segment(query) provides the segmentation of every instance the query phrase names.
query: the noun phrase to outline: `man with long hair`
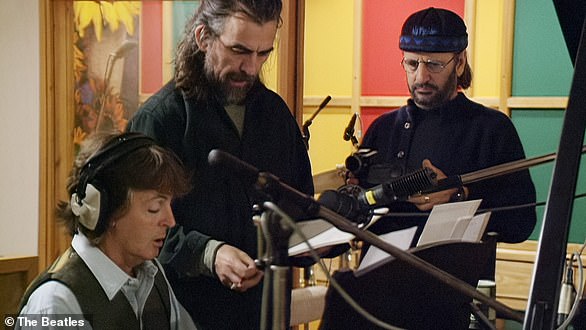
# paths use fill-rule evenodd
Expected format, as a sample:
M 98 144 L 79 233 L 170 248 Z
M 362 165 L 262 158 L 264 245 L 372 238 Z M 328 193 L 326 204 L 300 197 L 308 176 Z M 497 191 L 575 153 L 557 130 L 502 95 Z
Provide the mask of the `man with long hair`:
M 314 194 L 309 158 L 297 124 L 283 99 L 264 85 L 259 78 L 260 71 L 274 48 L 275 37 L 281 22 L 282 2 L 277 0 L 204 0 L 192 19 L 187 23 L 184 37 L 177 48 L 174 79 L 148 100 L 129 123 L 129 130 L 143 132 L 175 151 L 189 168 L 194 172 L 192 193 L 176 203 L 174 208 L 179 226 L 172 230 L 160 258 L 180 301 L 191 314 L 196 323 L 204 329 L 259 329 L 263 272 L 256 267 L 254 260 L 257 256 L 257 232 L 253 222 L 253 205 L 259 201 L 256 191 L 246 180 L 208 165 L 208 153 L 213 149 L 221 149 L 258 168 L 273 174 L 289 185 L 309 195 Z

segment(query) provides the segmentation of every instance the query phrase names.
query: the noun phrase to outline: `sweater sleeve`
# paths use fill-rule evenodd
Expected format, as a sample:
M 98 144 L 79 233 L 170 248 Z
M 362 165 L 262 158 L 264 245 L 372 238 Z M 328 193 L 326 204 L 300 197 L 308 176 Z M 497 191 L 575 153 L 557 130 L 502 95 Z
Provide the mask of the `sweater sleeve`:
M 185 126 L 185 119 L 181 114 L 185 111 L 181 107 L 182 103 L 178 101 L 178 96 L 170 92 L 164 91 L 150 98 L 128 123 L 127 130 L 142 133 L 152 137 L 161 145 L 172 150 L 181 157 L 182 148 L 181 143 Z M 174 228 L 170 229 L 164 246 L 158 258 L 168 271 L 172 271 L 179 278 L 211 273 L 204 261 L 207 243 L 210 241 L 210 237 L 197 231 L 184 232 L 184 228 L 178 223 Z

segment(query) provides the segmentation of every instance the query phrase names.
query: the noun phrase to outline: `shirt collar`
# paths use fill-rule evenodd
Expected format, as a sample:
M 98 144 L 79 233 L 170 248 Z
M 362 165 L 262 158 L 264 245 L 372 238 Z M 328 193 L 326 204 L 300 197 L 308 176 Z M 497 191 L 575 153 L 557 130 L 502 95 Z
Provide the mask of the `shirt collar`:
M 130 281 L 133 278 L 127 274 L 98 248 L 90 243 L 89 239 L 79 232 L 73 236 L 72 246 L 80 257 L 85 263 L 93 274 L 106 294 L 109 300 L 112 300 L 116 294 L 120 291 L 124 284 Z M 146 272 L 147 276 L 154 276 L 159 269 L 151 261 L 147 261 L 136 268 L 137 272 Z

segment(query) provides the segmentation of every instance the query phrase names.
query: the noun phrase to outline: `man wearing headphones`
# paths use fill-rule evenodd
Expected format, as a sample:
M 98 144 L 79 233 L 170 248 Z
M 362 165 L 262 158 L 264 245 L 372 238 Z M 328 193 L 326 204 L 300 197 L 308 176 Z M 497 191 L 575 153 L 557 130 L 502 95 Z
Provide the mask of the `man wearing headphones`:
M 273 49 L 277 31 L 281 23 L 282 0 L 203 0 L 194 16 L 186 25 L 184 38 L 177 47 L 174 79 L 146 101 L 129 123 L 128 129 L 145 133 L 177 153 L 188 168 L 194 171 L 192 191 L 173 205 L 178 225 L 171 231 L 159 258 L 179 299 L 199 326 L 205 329 L 256 329 L 260 327 L 263 290 L 263 272 L 256 266 L 254 259 L 259 258 L 257 246 L 257 230 L 253 222 L 253 205 L 262 203 L 262 198 L 245 177 L 208 165 L 208 153 L 214 149 L 220 149 L 261 170 L 273 174 L 290 186 L 308 195 L 313 195 L 313 186 L 309 158 L 299 127 L 283 99 L 264 85 L 259 74 Z
M 164 241 L 168 229 L 176 224 L 171 207 L 172 198 L 186 194 L 190 189 L 189 180 L 180 160 L 171 152 L 159 146 L 150 138 L 138 133 L 126 133 L 120 135 L 100 134 L 86 141 L 74 164 L 67 188 L 71 197 L 71 201 L 58 203 L 57 213 L 73 236 L 71 247 L 55 261 L 53 265 L 34 280 L 21 300 L 20 319 L 30 321 L 24 323 L 16 322 L 16 328 L 36 328 L 40 325 L 53 323 L 87 329 L 195 329 L 193 321 L 177 300 L 167 280 L 161 265 L 156 260 Z

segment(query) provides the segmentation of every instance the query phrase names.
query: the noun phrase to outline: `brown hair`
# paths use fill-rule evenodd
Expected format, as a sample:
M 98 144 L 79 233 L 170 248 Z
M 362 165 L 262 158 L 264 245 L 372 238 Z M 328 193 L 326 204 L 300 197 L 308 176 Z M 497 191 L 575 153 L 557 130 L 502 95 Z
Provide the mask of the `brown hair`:
M 56 213 L 72 235 L 79 230 L 92 241 L 97 242 L 112 219 L 122 216 L 129 209 L 132 191 L 153 190 L 176 197 L 182 196 L 189 192 L 191 188 L 189 175 L 186 171 L 180 159 L 171 151 L 155 144 L 153 140 L 153 144 L 148 144 L 121 155 L 96 173 L 90 183 L 99 182 L 100 192 L 107 195 L 105 208 L 100 207 L 100 212 L 106 212 L 100 216 L 100 223 L 96 230 L 90 230 L 79 224 L 79 217 L 73 213 L 69 201 L 62 201 L 58 203 Z M 75 193 L 80 181 L 80 173 L 84 165 L 96 154 L 113 144 L 121 134 L 102 133 L 91 135 L 82 145 L 80 152 L 74 162 L 72 170 L 67 182 L 67 191 L 70 196 Z
M 470 87 L 471 86 L 472 78 L 472 70 L 466 59 L 466 62 L 463 73 L 459 76 L 457 80 L 458 86 L 462 89 L 466 89 Z

